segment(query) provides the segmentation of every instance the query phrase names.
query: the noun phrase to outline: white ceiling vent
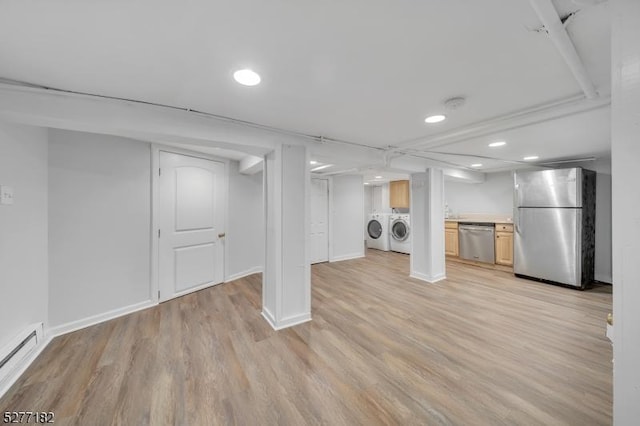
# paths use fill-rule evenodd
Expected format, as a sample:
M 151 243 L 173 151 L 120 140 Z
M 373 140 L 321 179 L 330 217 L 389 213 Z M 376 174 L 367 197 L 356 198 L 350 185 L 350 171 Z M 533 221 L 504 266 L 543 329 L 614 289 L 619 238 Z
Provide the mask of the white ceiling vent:
M 453 97 L 449 99 L 448 99 L 444 102 L 444 106 L 449 110 L 455 110 L 461 108 L 466 103 L 466 99 L 463 97 Z

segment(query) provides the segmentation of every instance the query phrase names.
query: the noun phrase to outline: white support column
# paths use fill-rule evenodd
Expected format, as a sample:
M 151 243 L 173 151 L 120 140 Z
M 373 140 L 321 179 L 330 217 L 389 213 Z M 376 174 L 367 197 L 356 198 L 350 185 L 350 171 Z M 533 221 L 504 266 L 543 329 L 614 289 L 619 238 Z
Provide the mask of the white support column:
M 446 278 L 445 271 L 444 214 L 444 172 L 440 169 L 430 168 L 424 173 L 415 173 L 410 175 L 411 187 L 410 202 L 411 224 L 411 241 L 410 276 L 422 280 L 432 283 Z
M 636 0 L 613 0 L 612 5 L 612 175 L 613 310 L 614 386 L 613 416 L 615 425 L 637 425 L 640 418 L 640 263 L 640 197 L 638 190 L 638 161 L 640 157 L 640 42 L 640 2 Z
M 306 147 L 297 145 L 281 145 L 265 156 L 264 169 L 265 222 L 266 228 L 265 266 L 263 276 L 263 305 L 262 314 L 274 329 L 278 330 L 311 320 L 310 307 L 311 309 L 310 265 L 307 254 L 307 247 L 309 216 L 309 204 L 308 197 L 310 182 Z

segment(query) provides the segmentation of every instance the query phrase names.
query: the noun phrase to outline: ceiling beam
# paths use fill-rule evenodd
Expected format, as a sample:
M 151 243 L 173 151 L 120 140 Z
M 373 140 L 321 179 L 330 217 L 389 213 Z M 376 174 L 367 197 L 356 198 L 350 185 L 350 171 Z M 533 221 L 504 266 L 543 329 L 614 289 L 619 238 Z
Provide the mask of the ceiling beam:
M 592 100 L 586 98 L 582 94 L 531 107 L 451 130 L 433 135 L 405 141 L 392 147 L 401 152 L 406 148 L 421 149 L 433 149 L 481 137 L 486 137 L 498 133 L 528 126 L 590 111 L 597 109 L 608 107 L 611 102 L 610 97 L 602 97 Z
M 250 155 L 242 158 L 239 163 L 239 173 L 249 175 L 253 175 L 262 171 L 264 164 L 263 157 L 259 157 Z
M 483 183 L 486 178 L 486 174 L 484 173 L 475 172 L 461 169 L 444 169 L 445 179 L 449 181 L 454 181 L 466 183 Z
M 566 63 L 583 92 L 588 99 L 594 99 L 598 97 L 598 94 L 577 51 L 558 14 L 551 0 L 530 0 L 531 5 L 536 12 L 552 42 Z
M 261 156 L 270 151 L 280 143 L 296 144 L 307 144 L 308 140 L 303 137 L 250 126 L 230 119 L 220 118 L 183 109 L 126 100 L 9 84 L 0 83 L 0 118 L 28 125 L 115 135 L 160 143 L 185 143 L 202 146 L 214 147 L 245 152 L 254 155 Z
M 332 157 L 346 155 L 365 163 L 381 160 L 386 148 L 301 133 L 173 106 L 72 91 L 46 87 L 24 82 L 0 78 L 0 118 L 23 124 L 61 129 L 107 134 L 166 144 L 185 144 L 239 151 L 256 156 L 262 156 L 281 143 L 306 146 L 321 156 Z
M 428 167 L 436 167 L 448 170 L 465 166 L 452 162 L 430 157 L 428 152 L 420 152 L 419 147 L 404 149 L 393 147 L 385 148 L 296 133 L 272 128 L 263 128 L 259 125 L 179 108 L 136 101 L 0 82 L 0 118 L 28 125 L 107 134 L 169 145 L 182 144 L 205 147 L 214 147 L 241 152 L 258 157 L 262 157 L 280 143 L 307 145 L 313 157 L 331 162 L 340 159 L 338 168 L 346 170 L 353 168 L 363 170 L 373 165 L 387 169 L 396 168 L 409 172 L 423 171 Z M 463 128 L 430 139 L 431 146 L 471 137 L 469 132 L 490 131 L 507 120 L 512 127 L 517 119 L 531 122 L 531 114 L 538 113 L 537 119 L 545 119 L 551 106 L 543 106 L 512 114 L 493 123 L 487 122 L 477 125 L 473 128 Z M 564 115 L 609 105 L 609 99 L 599 99 L 585 104 L 584 97 L 553 103 L 555 118 L 561 108 Z M 476 181 L 484 179 L 484 174 L 468 170 Z M 404 162 L 410 167 L 397 167 Z
M 427 160 L 406 156 L 402 156 L 391 160 L 390 166 L 388 170 L 396 172 L 414 173 L 423 172 L 428 168 L 431 167 L 443 169 L 445 176 L 454 179 L 471 183 L 480 183 L 485 181 L 485 173 L 476 171 L 454 168 L 445 163 L 434 160 Z

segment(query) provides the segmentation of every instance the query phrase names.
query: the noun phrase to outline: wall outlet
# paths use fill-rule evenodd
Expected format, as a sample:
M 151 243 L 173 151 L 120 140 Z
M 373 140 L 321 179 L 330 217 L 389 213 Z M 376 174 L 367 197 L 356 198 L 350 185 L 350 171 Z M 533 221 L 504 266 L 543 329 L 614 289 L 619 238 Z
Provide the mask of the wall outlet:
M 3 186 L 0 186 L 0 204 L 3 205 L 12 205 L 14 204 L 13 193 L 13 188 L 9 186 Z

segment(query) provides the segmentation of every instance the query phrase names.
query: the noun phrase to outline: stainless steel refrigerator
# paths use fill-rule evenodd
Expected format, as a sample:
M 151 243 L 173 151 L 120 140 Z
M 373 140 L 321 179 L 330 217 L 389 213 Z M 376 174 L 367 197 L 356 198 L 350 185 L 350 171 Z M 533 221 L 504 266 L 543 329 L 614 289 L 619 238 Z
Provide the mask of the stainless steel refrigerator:
M 593 281 L 594 271 L 595 237 L 595 209 L 596 195 L 595 190 L 596 172 L 577 168 L 569 168 L 537 171 L 518 171 L 514 174 L 514 272 L 518 276 L 567 285 L 583 289 Z

